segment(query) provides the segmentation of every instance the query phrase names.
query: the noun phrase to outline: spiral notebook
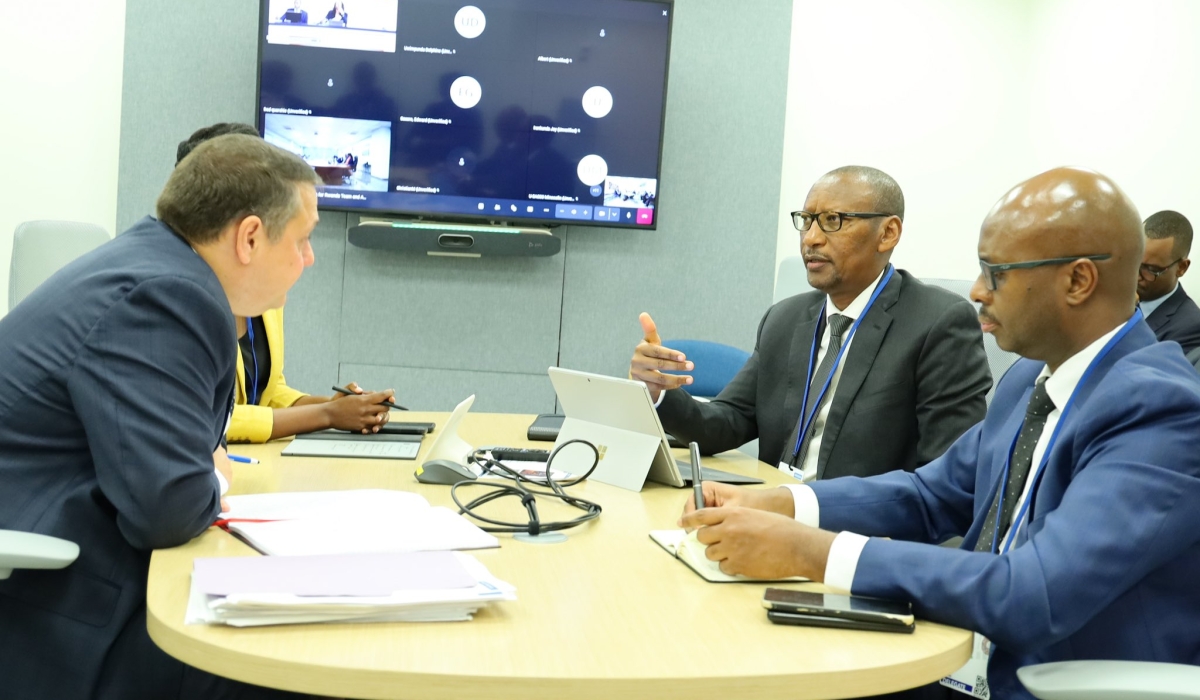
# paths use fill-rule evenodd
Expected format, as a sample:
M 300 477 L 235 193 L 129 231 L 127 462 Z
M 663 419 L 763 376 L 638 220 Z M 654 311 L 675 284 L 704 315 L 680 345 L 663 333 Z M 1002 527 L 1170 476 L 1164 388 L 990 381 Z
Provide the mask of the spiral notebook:
M 756 583 L 761 582 L 806 582 L 810 580 L 802 577 L 795 577 L 780 579 L 760 579 L 738 575 L 730 575 L 721 570 L 718 562 L 708 559 L 705 555 L 706 545 L 698 541 L 695 531 L 689 533 L 681 529 L 675 530 L 653 530 L 648 534 L 652 540 L 670 554 L 690 568 L 706 581 L 723 583 L 730 582 Z

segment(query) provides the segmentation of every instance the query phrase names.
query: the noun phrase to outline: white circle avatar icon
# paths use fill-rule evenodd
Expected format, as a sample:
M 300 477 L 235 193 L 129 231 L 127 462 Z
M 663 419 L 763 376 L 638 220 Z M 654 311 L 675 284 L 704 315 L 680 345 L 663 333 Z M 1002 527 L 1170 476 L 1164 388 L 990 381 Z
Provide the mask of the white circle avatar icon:
M 599 155 L 592 154 L 586 156 L 580 160 L 577 169 L 577 173 L 580 179 L 585 185 L 594 186 L 602 184 L 607 176 L 608 170 L 606 161 Z
M 613 107 L 613 96 L 607 89 L 601 86 L 595 86 L 590 88 L 584 93 L 582 103 L 585 113 L 594 118 L 598 119 L 607 116 Z
M 456 31 L 465 38 L 470 39 L 476 38 L 482 34 L 486 26 L 486 18 L 483 12 L 477 7 L 469 5 L 461 8 L 455 15 L 454 24 Z
M 450 97 L 454 104 L 460 108 L 465 109 L 469 109 L 475 107 L 480 101 L 482 94 L 482 89 L 480 84 L 475 78 L 468 76 L 461 76 L 452 83 L 450 89 Z

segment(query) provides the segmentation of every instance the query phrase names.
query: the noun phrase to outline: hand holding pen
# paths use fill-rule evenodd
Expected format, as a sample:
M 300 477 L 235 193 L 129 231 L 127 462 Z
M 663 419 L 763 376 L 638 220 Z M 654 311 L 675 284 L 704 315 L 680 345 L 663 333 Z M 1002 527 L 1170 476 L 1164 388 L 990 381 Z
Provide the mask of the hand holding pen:
M 365 392 L 352 381 L 347 387 L 332 386 L 332 390 L 346 396 L 359 396 L 372 395 Z M 377 394 L 388 394 L 388 399 L 378 402 L 390 409 L 407 411 L 409 408 L 393 403 L 390 399 L 394 394 L 394 390 L 390 389 L 383 392 L 374 392 Z M 334 397 L 335 400 L 340 397 Z
M 375 392 L 365 392 L 352 383 L 345 388 L 333 387 L 339 393 L 322 405 L 326 418 L 326 427 L 366 434 L 378 432 L 381 426 L 388 422 L 390 415 L 390 408 L 395 405 L 390 401 L 394 395 L 394 390 Z

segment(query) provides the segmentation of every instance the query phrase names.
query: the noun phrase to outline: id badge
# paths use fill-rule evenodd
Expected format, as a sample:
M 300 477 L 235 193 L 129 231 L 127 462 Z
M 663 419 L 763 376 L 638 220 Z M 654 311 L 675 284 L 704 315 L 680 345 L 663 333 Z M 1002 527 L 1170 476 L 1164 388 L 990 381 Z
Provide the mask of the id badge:
M 988 662 L 992 649 L 991 642 L 976 632 L 973 637 L 972 655 L 968 662 L 960 669 L 939 681 L 942 685 L 972 697 L 990 700 L 990 693 L 987 677 Z
M 778 470 L 785 474 L 791 475 L 798 480 L 803 482 L 803 472 L 794 468 L 786 461 L 781 461 L 778 466 Z

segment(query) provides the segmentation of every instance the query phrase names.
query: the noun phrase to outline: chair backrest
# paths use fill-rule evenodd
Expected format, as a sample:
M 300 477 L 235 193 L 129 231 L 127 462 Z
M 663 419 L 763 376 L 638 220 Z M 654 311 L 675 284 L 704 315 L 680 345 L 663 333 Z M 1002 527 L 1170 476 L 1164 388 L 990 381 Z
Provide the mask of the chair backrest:
M 66 221 L 39 220 L 25 222 L 17 226 L 14 233 L 9 285 L 8 306 L 10 311 L 22 300 L 54 273 L 70 262 L 111 239 L 102 227 L 94 224 Z
M 1017 674 L 1020 681 L 1032 695 L 1040 700 L 1123 700 L 1132 698 L 1162 700 L 1200 700 L 1200 667 L 1171 663 L 1111 660 L 1084 660 L 1046 663 L 1018 668 Z
M 1002 349 L 997 345 L 994 337 L 989 334 L 984 334 L 984 344 L 986 355 L 993 381 L 993 388 L 989 390 L 986 399 L 989 405 L 995 390 L 995 386 L 1003 375 L 1016 361 L 1020 356 Z M 939 279 L 922 279 L 925 283 L 940 287 L 957 294 L 970 301 L 970 290 L 975 282 L 967 280 Z
M 1200 371 L 1200 347 L 1198 347 L 1189 352 L 1186 356 L 1188 361 L 1195 367 Z
M 79 546 L 73 542 L 54 537 L 20 531 L 0 530 L 0 580 L 8 578 L 14 569 L 60 569 L 74 562 L 79 553 Z
M 807 274 L 802 255 L 787 256 L 779 262 L 773 298 L 773 303 L 777 303 L 785 298 L 813 290 L 807 280 Z
M 717 396 L 742 368 L 751 355 L 747 352 L 731 346 L 715 342 L 699 340 L 673 340 L 663 343 L 667 347 L 681 352 L 695 365 L 695 369 L 690 373 L 693 378 L 693 384 L 685 388 L 694 397 L 710 398 Z

